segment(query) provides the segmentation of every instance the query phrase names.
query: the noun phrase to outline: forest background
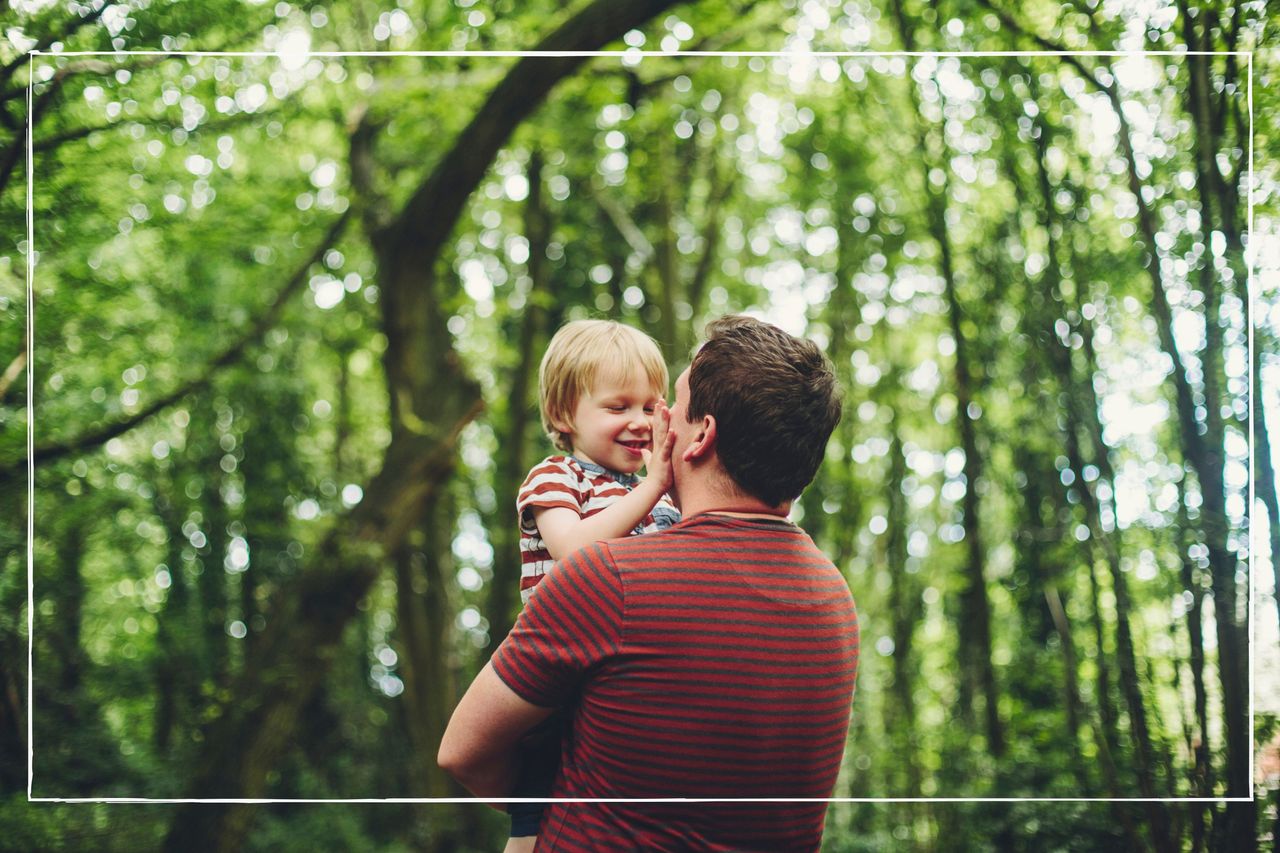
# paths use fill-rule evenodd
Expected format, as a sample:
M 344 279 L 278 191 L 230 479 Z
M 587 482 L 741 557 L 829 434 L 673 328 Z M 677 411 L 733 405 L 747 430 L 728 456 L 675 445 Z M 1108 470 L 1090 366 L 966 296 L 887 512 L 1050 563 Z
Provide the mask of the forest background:
M 747 310 L 822 343 L 847 388 L 846 411 L 819 477 L 792 514 L 846 574 L 862 614 L 862 672 L 844 761 L 823 844 L 833 850 L 1248 850 L 1275 845 L 1280 780 L 1280 623 L 1275 604 L 1280 403 L 1276 22 L 1263 3 L 830 0 L 685 4 L 661 0 L 292 3 L 286 2 L 7 2 L 0 65 L 0 848 L 496 850 L 504 818 L 476 804 L 136 804 L 28 802 L 28 724 L 35 798 L 442 798 L 461 794 L 433 763 L 451 707 L 516 616 L 518 564 L 511 503 L 527 467 L 550 451 L 536 418 L 536 363 L 551 331 L 575 316 L 612 317 L 649 330 L 679 372 L 708 317 Z M 314 51 L 617 51 L 611 56 L 321 56 Z M 34 335 L 28 364 L 27 213 L 34 229 Z M 1016 798 L 1011 802 L 873 802 L 891 798 Z M 1099 55 L 1081 51 L 1169 51 L 1169 55 Z

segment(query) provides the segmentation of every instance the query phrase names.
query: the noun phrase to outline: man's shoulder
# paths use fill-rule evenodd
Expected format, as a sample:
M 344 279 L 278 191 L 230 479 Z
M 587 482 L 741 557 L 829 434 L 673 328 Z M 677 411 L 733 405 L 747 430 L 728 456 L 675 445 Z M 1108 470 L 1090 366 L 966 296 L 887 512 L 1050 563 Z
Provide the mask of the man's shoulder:
M 771 562 L 801 570 L 810 576 L 845 583 L 843 575 L 828 556 L 803 529 L 785 520 L 753 520 L 701 514 L 682 520 L 663 531 L 611 540 L 603 543 L 614 566 L 620 571 L 639 567 L 670 569 L 683 564 L 749 564 L 764 556 Z
M 612 549 L 618 544 L 627 540 L 605 540 L 586 545 L 568 554 L 556 563 L 555 570 L 549 572 L 537 588 L 548 587 L 555 590 L 554 596 L 578 599 L 585 595 L 589 597 L 604 590 L 617 590 L 620 582 L 620 570 Z

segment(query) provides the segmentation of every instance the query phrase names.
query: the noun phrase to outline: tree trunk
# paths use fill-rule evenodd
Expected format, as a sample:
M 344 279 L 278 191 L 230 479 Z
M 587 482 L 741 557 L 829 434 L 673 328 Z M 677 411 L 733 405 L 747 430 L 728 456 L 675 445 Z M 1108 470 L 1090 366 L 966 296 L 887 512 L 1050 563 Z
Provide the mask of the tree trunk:
M 232 687 L 232 698 L 209 728 L 187 792 L 194 798 L 260 798 L 267 794 L 267 777 L 291 742 L 300 712 L 320 684 L 340 646 L 343 630 L 381 569 L 381 554 L 401 541 L 410 524 L 402 508 L 434 493 L 453 471 L 455 437 L 477 410 L 472 408 L 438 443 L 427 441 L 390 447 L 384 471 L 366 488 L 364 501 L 325 538 L 307 569 L 279 588 L 268 611 L 272 615 L 259 641 L 259 660 L 242 670 Z M 177 807 L 164 847 L 171 851 L 211 850 L 232 851 L 242 847 L 254 807 L 244 803 L 188 804 Z
M 978 451 L 967 338 L 962 323 L 963 310 L 957 292 L 957 280 L 947 222 L 948 186 L 934 187 L 930 177 L 936 167 L 946 174 L 945 157 L 937 150 L 946 143 L 937 139 L 936 131 L 925 126 L 920 116 L 920 100 L 915 85 L 909 81 L 922 169 L 922 187 L 927 199 L 927 218 L 930 234 L 938 247 L 951 333 L 955 346 L 954 385 L 957 402 L 957 420 L 964 459 L 965 492 L 962 502 L 964 536 L 967 553 L 965 568 L 966 585 L 960 595 L 959 628 L 960 706 L 971 714 L 976 696 L 982 696 L 987 749 L 997 758 L 1004 753 L 1003 725 L 999 717 L 998 694 L 992 657 L 991 622 L 984 569 L 985 557 L 980 521 L 978 488 L 982 475 L 982 461 Z M 908 52 L 916 51 L 914 35 L 900 0 L 894 0 L 893 6 L 900 37 Z
M 554 85 L 584 62 L 583 55 L 525 56 L 510 69 L 432 172 L 388 226 L 370 235 L 378 261 L 383 328 L 388 340 L 383 360 L 391 405 L 392 438 L 379 473 L 364 491 L 364 499 L 321 544 L 317 561 L 281 590 L 261 641 L 258 664 L 244 669 L 232 690 L 233 700 L 212 728 L 190 789 L 194 796 L 255 797 L 265 791 L 266 777 L 295 731 L 298 714 L 330 665 L 348 621 L 378 574 L 383 555 L 399 546 L 454 470 L 457 434 L 481 409 L 479 387 L 465 372 L 452 346 L 440 297 L 435 265 L 466 202 L 513 131 L 544 99 Z M 540 51 L 587 51 L 599 48 L 672 5 L 676 0 L 596 0 L 536 46 Z M 242 846 L 253 810 L 247 804 L 185 805 L 175 810 L 164 848 L 171 851 L 234 850 Z
M 1193 779 L 1193 794 L 1198 797 L 1211 797 L 1213 792 L 1213 783 L 1207 709 L 1207 693 L 1204 676 L 1203 602 L 1205 589 L 1188 551 L 1188 536 L 1194 532 L 1187 514 L 1184 481 L 1179 481 L 1179 504 L 1178 549 L 1180 557 L 1182 587 L 1191 593 L 1191 601 L 1187 611 L 1187 622 L 1189 645 L 1189 664 L 1192 676 L 1194 699 L 1194 715 L 1199 733 L 1192 745 L 1194 758 Z M 1203 850 L 1205 830 L 1204 821 L 1205 803 L 1192 803 L 1190 807 L 1193 853 Z
M 1213 571 L 1214 608 L 1227 742 L 1227 797 L 1249 797 L 1249 802 L 1229 804 L 1221 843 L 1235 851 L 1254 850 L 1252 782 L 1248 774 L 1251 757 L 1252 734 L 1248 726 L 1242 631 L 1236 617 L 1239 604 L 1236 554 L 1228 548 L 1229 523 L 1226 516 L 1220 400 L 1206 397 L 1205 433 L 1201 434 L 1192 391 L 1173 334 L 1173 318 L 1160 274 L 1154 217 L 1144 197 L 1128 124 L 1114 83 L 1104 87 L 1119 123 L 1119 138 L 1128 168 L 1129 188 L 1137 203 L 1139 228 L 1149 259 L 1147 266 L 1152 283 L 1153 305 L 1161 346 L 1173 365 L 1174 401 L 1184 454 L 1195 472 L 1202 499 L 1200 518 Z M 1220 346 L 1219 318 L 1212 315 L 1206 317 L 1206 346 L 1201 355 L 1206 380 L 1221 364 L 1221 352 L 1209 349 Z M 1217 304 L 1216 297 L 1210 300 L 1206 294 L 1206 307 Z M 1206 384 L 1206 392 L 1217 386 Z
M 50 659 L 43 672 L 57 672 L 57 679 L 44 689 L 57 691 L 58 696 L 72 697 L 80 691 L 86 659 L 81 642 L 81 627 L 85 588 L 81 567 L 84 558 L 85 538 L 89 530 L 88 520 L 92 516 L 76 515 L 68 525 L 59 530 L 54 549 L 56 572 L 44 594 L 53 596 L 55 602 L 54 617 L 47 622 L 48 628 L 45 640 L 51 650 Z M 79 702 L 68 703 L 74 706 Z
M 677 248 L 677 239 L 673 197 L 674 168 L 664 168 L 659 171 L 656 190 L 657 200 L 655 214 L 659 229 L 654 243 L 655 253 L 654 277 L 656 286 L 650 296 L 658 314 L 653 329 L 662 351 L 667 358 L 673 357 L 679 345 L 675 311 L 676 294 L 681 288 Z M 660 162 L 676 166 L 670 134 L 660 137 Z
M 397 592 L 398 634 L 411 747 L 412 777 L 418 780 L 413 796 L 438 798 L 453 795 L 454 788 L 450 779 L 436 764 L 435 757 L 447 721 L 456 699 L 456 690 L 447 661 L 452 631 L 448 588 L 452 580 L 451 551 L 453 524 L 453 502 L 440 495 L 427 506 L 422 523 L 394 553 Z
M 408 795 L 432 798 L 461 797 L 465 792 L 435 763 L 440 743 L 457 697 L 455 680 L 449 662 L 453 635 L 449 589 L 453 580 L 452 541 L 456 514 L 454 503 L 445 493 L 428 502 L 421 525 L 394 554 L 397 586 L 398 631 L 405 702 L 405 721 L 411 749 L 406 757 L 412 788 Z M 455 804 L 421 804 L 415 806 L 421 828 L 437 853 L 459 849 L 464 833 L 461 808 Z
M 696 318 L 702 314 L 706 297 L 706 287 L 718 256 L 722 232 L 722 207 L 733 191 L 737 174 L 732 168 L 728 176 L 723 175 L 718 159 L 713 152 L 708 156 L 711 161 L 708 174 L 709 187 L 704 214 L 705 218 L 700 233 L 702 240 L 702 251 L 688 281 L 686 292 L 691 317 Z M 677 323 L 676 348 L 667 354 L 669 359 L 673 359 L 678 370 L 689 359 L 698 338 L 698 330 L 689 323 Z
M 1262 376 L 1264 365 L 1261 351 L 1273 343 L 1259 337 L 1254 346 L 1252 371 L 1253 375 L 1251 392 L 1254 409 L 1254 419 L 1252 425 L 1252 434 L 1254 441 L 1254 470 L 1253 475 L 1257 499 L 1261 501 L 1267 512 L 1271 561 L 1274 574 L 1273 595 L 1280 604 L 1280 503 L 1277 499 L 1277 488 L 1275 470 L 1272 463 L 1273 455 L 1265 413 Z M 1280 606 L 1277 613 L 1280 617 Z
M 1252 399 L 1254 408 L 1252 430 L 1254 441 L 1254 479 L 1256 494 L 1267 510 L 1271 561 L 1273 572 L 1273 599 L 1280 617 L 1280 508 L 1277 503 L 1277 492 L 1275 471 L 1271 461 L 1273 457 L 1265 416 L 1262 380 L 1262 342 L 1255 340 L 1253 359 Z M 1272 828 L 1272 836 L 1280 846 L 1280 787 L 1272 791 L 1272 808 L 1276 815 Z
M 1078 441 L 1082 415 L 1091 421 L 1085 433 L 1094 437 L 1095 464 L 1101 473 L 1099 481 L 1114 485 L 1114 476 L 1109 459 L 1109 450 L 1102 441 L 1101 423 L 1097 407 L 1086 410 L 1081 404 L 1079 389 L 1088 388 L 1091 396 L 1096 365 L 1092 356 L 1091 335 L 1088 328 L 1082 329 L 1082 346 L 1086 337 L 1091 345 L 1086 348 L 1085 379 L 1076 383 L 1070 352 L 1066 345 L 1055 341 L 1046 320 L 1044 335 L 1050 339 L 1050 356 L 1066 395 L 1069 425 L 1067 439 L 1068 457 L 1085 513 L 1091 538 L 1099 543 L 1110 570 L 1116 609 L 1116 652 L 1120 675 L 1120 684 L 1129 718 L 1140 791 L 1143 797 L 1158 797 L 1155 775 L 1157 760 L 1147 719 L 1147 711 L 1141 689 L 1132 634 L 1127 578 L 1120 565 L 1120 530 L 1104 527 L 1096 484 L 1090 484 L 1084 476 L 1085 461 Z M 1041 198 L 1044 202 L 1042 224 L 1050 241 L 1045 275 L 1053 302 L 1065 307 L 1061 286 L 1063 280 L 1053 228 L 1055 220 L 1052 191 L 1047 163 L 1049 130 L 1044 120 L 1035 121 L 1037 154 L 1035 159 Z M 1175 845 L 1168 832 L 1170 815 L 1161 803 L 1145 803 L 1153 845 L 1157 851 L 1171 851 Z
M 1120 686 L 1129 720 L 1140 795 L 1145 798 L 1158 797 L 1155 775 L 1156 757 L 1147 720 L 1147 714 L 1138 673 L 1132 631 L 1127 577 L 1121 566 L 1121 540 L 1119 527 L 1108 530 L 1103 524 L 1097 489 L 1103 483 L 1110 484 L 1114 495 L 1115 479 L 1105 447 L 1095 451 L 1094 465 L 1102 472 L 1093 485 L 1084 479 L 1085 462 L 1077 437 L 1080 425 L 1073 405 L 1068 418 L 1072 421 L 1067 444 L 1069 462 L 1079 485 L 1078 489 L 1092 540 L 1096 543 L 1109 568 L 1116 611 L 1116 654 Z M 1172 853 L 1176 846 L 1169 834 L 1169 814 L 1162 802 L 1144 802 L 1153 846 L 1157 853 Z M 1087 432 L 1101 436 L 1100 414 L 1096 408 L 1085 415 L 1093 422 Z M 1096 371 L 1096 363 L 1090 356 L 1085 363 L 1085 377 L 1092 377 Z M 1078 384 L 1092 387 L 1091 379 Z
M 1060 540 L 1072 512 L 1059 489 L 1044 489 L 1044 484 L 1053 484 L 1058 475 L 1046 455 L 1023 440 L 1015 450 L 1016 468 L 1027 476 L 1023 503 L 1024 522 L 1019 540 L 1028 579 L 1024 618 L 1030 621 L 1042 645 L 1049 631 L 1056 633 L 1061 651 L 1063 670 L 1062 696 L 1065 706 L 1073 769 L 1082 794 L 1094 789 L 1079 746 L 1084 718 L 1078 680 L 1078 664 L 1072 631 L 1057 580 L 1063 570 L 1060 564 L 1045 565 L 1046 544 Z M 1028 194 L 1012 147 L 1008 147 L 1001 162 L 1014 187 L 1017 212 L 1033 208 L 1046 244 L 1047 263 L 1040 287 L 1034 286 L 1021 268 L 1011 265 L 1000 273 L 1022 282 L 1021 328 L 1027 344 L 1021 380 L 1036 413 L 1074 406 L 1070 354 L 1054 337 L 1053 316 L 1062 309 L 1062 278 L 1055 227 L 1057 219 L 1044 159 L 1050 129 L 1041 121 L 1032 130 L 1036 148 L 1037 195 Z M 1026 416 L 1023 435 L 1031 436 L 1037 415 Z M 1020 216 L 1015 212 L 1011 218 L 1011 230 L 1020 231 Z M 1112 757 L 1104 741 L 1099 748 L 1108 763 Z M 1074 432 L 1076 424 L 1068 417 L 1065 429 Z M 1034 600 L 1040 606 L 1031 611 Z M 1033 83 L 1032 98 L 1037 97 Z
M 12 793 L 26 790 L 28 768 L 26 698 L 25 693 L 27 672 L 26 643 L 20 643 L 16 632 L 3 631 L 0 635 L 0 792 Z M 13 600 L 6 595 L 2 603 L 8 612 L 25 616 L 23 599 Z M 14 593 L 20 590 L 25 600 L 26 584 L 12 584 L 7 590 Z M 4 571 L 16 570 L 19 562 L 6 560 Z
M 1108 530 L 1104 524 L 1096 484 L 1090 484 L 1083 475 L 1087 463 L 1079 440 L 1082 434 L 1092 437 L 1093 461 L 1102 474 L 1098 483 L 1114 483 L 1108 448 L 1103 442 L 1092 380 L 1095 370 L 1087 327 L 1082 330 L 1086 354 L 1084 379 L 1077 382 L 1071 349 L 1057 338 L 1053 316 L 1046 310 L 1032 311 L 1038 321 L 1028 328 L 1033 340 L 1040 342 L 1051 374 L 1055 377 L 1066 416 L 1063 436 L 1069 469 L 1074 473 L 1076 491 L 1080 498 L 1091 540 L 1081 547 L 1089 568 L 1095 634 L 1098 702 L 1101 727 L 1094 731 L 1104 776 L 1113 797 L 1119 794 L 1117 783 L 1118 724 L 1111 694 L 1111 680 L 1104 640 L 1103 616 L 1100 612 L 1096 562 L 1100 555 L 1109 567 L 1116 604 L 1116 657 L 1120 672 L 1120 685 L 1128 710 L 1140 791 L 1144 797 L 1156 797 L 1151 770 L 1153 760 L 1130 629 L 1129 603 L 1125 576 L 1120 568 L 1118 530 Z M 1054 233 L 1059 224 L 1047 162 L 1051 127 L 1043 120 L 1043 109 L 1033 123 L 1039 224 L 1047 242 L 1043 305 L 1067 309 L 1060 245 Z M 1160 803 L 1146 803 L 1145 808 L 1154 847 L 1158 851 L 1170 850 L 1165 811 Z M 1127 809 L 1112 808 L 1120 818 L 1131 846 L 1143 848 Z M 1058 631 L 1065 625 L 1065 611 L 1054 607 L 1055 589 L 1048 600 Z M 1032 77 L 1032 97 L 1037 95 Z
M 1153 770 L 1154 759 L 1147 727 L 1145 707 L 1138 678 L 1130 625 L 1127 580 L 1120 566 L 1118 530 L 1108 532 L 1102 524 L 1096 488 L 1084 480 L 1083 473 L 1086 463 L 1077 437 L 1082 428 L 1074 406 L 1069 406 L 1066 445 L 1069 466 L 1076 476 L 1091 540 L 1083 549 L 1090 564 L 1097 655 L 1099 704 L 1104 735 L 1100 738 L 1100 752 L 1104 761 L 1104 776 L 1114 781 L 1116 770 L 1114 761 L 1118 739 L 1116 717 L 1110 694 L 1110 678 L 1103 641 L 1102 614 L 1099 608 L 1096 561 L 1100 556 L 1109 568 L 1116 611 L 1115 652 L 1119 673 L 1119 685 L 1128 714 L 1140 795 L 1147 798 L 1156 797 Z M 1154 849 L 1159 853 L 1172 850 L 1172 841 L 1168 835 L 1168 818 L 1162 802 L 1148 802 L 1143 804 Z M 1104 467 L 1095 456 L 1094 463 L 1108 475 L 1098 477 L 1097 484 L 1112 483 L 1109 464 Z M 1126 823 L 1133 842 L 1138 841 L 1130 825 Z M 1086 375 L 1092 376 L 1093 363 L 1089 361 Z
M 1222 420 L 1220 379 L 1223 374 L 1222 327 L 1219 315 L 1219 282 L 1209 250 L 1201 260 L 1198 285 L 1204 297 L 1206 340 L 1201 354 L 1204 389 L 1205 433 L 1201 442 L 1192 414 L 1179 412 L 1184 442 L 1203 495 L 1201 514 L 1213 572 L 1214 615 L 1217 628 L 1227 741 L 1227 797 L 1249 797 L 1249 802 L 1227 804 L 1226 819 L 1219 842 L 1236 851 L 1256 848 L 1251 780 L 1248 775 L 1254 735 L 1249 728 L 1244 650 L 1247 646 L 1247 625 L 1237 625 L 1239 590 L 1235 580 L 1237 556 L 1227 548 L 1229 523 L 1225 515 L 1225 488 L 1222 475 L 1224 430 Z M 1226 94 L 1217 112 L 1212 108 L 1211 56 L 1188 55 L 1187 107 L 1195 130 L 1195 158 L 1204 243 L 1207 251 L 1210 231 L 1220 230 L 1226 239 L 1228 265 L 1235 273 L 1231 281 L 1241 281 L 1243 250 L 1238 196 L 1232 183 L 1226 180 L 1217 160 L 1225 138 Z M 1178 0 L 1184 40 L 1191 51 L 1212 50 L 1208 25 L 1198 27 L 1185 0 Z M 1273 543 L 1277 541 L 1274 486 L 1269 510 Z M 1225 85 L 1236 84 L 1234 63 L 1228 62 Z M 1146 234 L 1156 278 L 1154 234 Z M 1256 455 L 1268 472 L 1271 467 L 1269 456 Z M 1180 365 L 1175 358 L 1176 379 L 1181 381 Z M 1127 146 L 1127 127 L 1120 126 Z M 1210 12 L 1201 7 L 1200 20 Z M 1180 409 L 1189 406 L 1179 398 Z
M 243 484 L 244 501 L 240 512 L 243 519 L 243 536 L 248 548 L 248 561 L 234 576 L 238 589 L 236 605 L 246 633 L 235 643 L 244 661 L 255 661 L 259 638 L 268 615 L 261 610 L 261 596 L 288 574 L 293 559 L 289 554 L 291 520 L 289 510 L 276 496 L 304 477 L 296 446 L 298 434 L 293 420 L 305 411 L 305 404 L 291 380 L 263 375 L 260 382 L 247 386 L 242 394 L 245 423 L 240 435 L 242 458 L 239 467 Z M 297 362 L 291 355 L 283 356 L 277 369 L 289 376 Z
M 191 676 L 193 661 L 190 654 L 190 636 L 191 629 L 190 606 L 191 598 L 182 561 L 182 519 L 172 500 L 178 489 L 173 477 L 168 477 L 158 485 L 153 507 L 167 534 L 166 566 L 169 576 L 169 585 L 157 622 L 155 675 L 157 697 L 154 742 L 161 758 L 169 758 L 173 733 L 183 709 L 192 707 L 198 696 L 198 686 Z
M 1077 70 L 1088 83 L 1107 96 L 1119 123 L 1118 137 L 1127 167 L 1128 185 L 1137 205 L 1138 228 L 1148 259 L 1146 264 L 1152 284 L 1152 301 L 1161 347 L 1172 363 L 1173 396 L 1184 457 L 1192 466 L 1202 495 L 1200 519 L 1212 569 L 1215 620 L 1227 742 L 1227 796 L 1241 801 L 1228 804 L 1221 832 L 1215 831 L 1222 848 L 1243 851 L 1255 849 L 1254 808 L 1249 770 L 1252 734 L 1248 726 L 1244 659 L 1245 633 L 1237 623 L 1239 590 L 1236 581 L 1237 556 L 1228 547 L 1229 524 L 1226 516 L 1221 433 L 1213 434 L 1213 423 L 1206 418 L 1205 434 L 1201 436 L 1192 393 L 1172 331 L 1172 316 L 1161 278 L 1153 215 L 1142 190 L 1128 122 L 1114 76 L 1107 72 L 1107 83 L 1079 57 L 1062 51 L 1063 61 Z M 1225 180 L 1214 180 L 1224 218 L 1222 223 L 1232 255 L 1238 255 L 1240 235 L 1233 216 L 1239 204 L 1233 187 Z M 1225 86 L 1208 130 L 1220 134 L 1228 111 L 1240 125 L 1239 110 Z M 1207 91 L 1207 63 L 1193 66 L 1195 97 L 1202 112 L 1207 106 L 1201 95 Z M 980 2 L 1013 32 L 1028 33 L 1016 20 L 987 0 Z M 1214 153 L 1211 177 L 1216 169 L 1217 136 L 1196 141 Z M 1051 50 L 1061 49 L 1054 41 L 1029 32 L 1038 45 Z M 1206 370 L 1219 361 L 1220 353 L 1201 353 Z M 1227 56 L 1228 76 L 1235 77 L 1235 58 Z M 1206 127 L 1200 117 L 1194 123 L 1198 132 Z M 1214 409 L 1221 401 L 1207 401 L 1206 409 Z M 1190 43 L 1200 42 L 1191 27 Z M 1209 317 L 1210 326 L 1219 318 Z
M 893 683 L 890 722 L 890 733 L 896 749 L 902 773 L 901 783 L 889 794 L 905 797 L 922 797 L 922 772 L 917 760 L 916 709 L 914 692 L 915 678 L 919 665 L 913 656 L 913 643 L 916 626 L 922 615 L 919 585 L 907 569 L 907 537 L 909 522 L 903 485 L 906 474 L 906 463 L 896 409 L 890 419 L 889 473 L 886 486 L 887 510 L 887 526 L 885 544 L 885 559 L 890 581 L 888 601 L 894 646 L 892 657 Z M 915 839 L 920 822 L 921 804 L 904 803 L 903 816 L 910 830 L 909 837 Z M 896 387 L 901 374 L 895 369 L 890 371 L 890 387 Z
M 506 429 L 499 442 L 499 454 L 494 486 L 496 507 L 488 527 L 494 551 L 492 577 L 485 610 L 490 631 L 487 652 L 490 656 L 508 634 L 514 622 L 521 574 L 518 521 L 514 509 L 517 493 L 529 468 L 529 435 L 531 426 L 541 435 L 541 425 L 535 393 L 541 343 L 546 333 L 546 311 L 543 303 L 551 298 L 546 251 L 551 235 L 550 215 L 543 198 L 542 155 L 536 148 L 531 154 L 528 168 L 529 194 L 526 202 L 524 226 L 529 245 L 527 268 L 530 284 L 520 325 L 517 363 L 512 375 L 506 406 Z
M 856 389 L 851 362 L 853 346 L 849 344 L 850 335 L 862 324 L 862 302 L 853 282 L 867 251 L 852 224 L 852 217 L 845 192 L 838 186 L 836 199 L 831 200 L 836 211 L 837 250 L 835 275 L 836 283 L 827 306 L 828 326 L 832 331 L 829 353 L 836 374 L 843 388 Z M 856 547 L 856 535 L 852 532 L 861 528 L 863 521 L 863 495 L 855 477 L 857 469 L 851 454 L 858 437 L 858 421 L 854 399 L 845 399 L 843 415 L 835 433 L 841 445 L 840 484 L 836 495 L 840 509 L 839 533 L 833 544 L 834 561 L 842 572 L 847 572 Z
M 202 396 L 192 412 L 192 429 L 199 432 L 198 443 L 203 452 L 197 463 L 196 476 L 204 479 L 202 510 L 198 527 L 205 538 L 205 544 L 198 548 L 192 543 L 196 573 L 193 592 L 198 603 L 196 611 L 199 615 L 196 646 L 198 650 L 198 680 L 210 696 L 220 687 L 227 672 L 229 647 L 226 629 L 228 590 L 223 561 L 226 551 L 226 509 L 223 502 L 221 485 L 225 476 L 220 464 L 224 452 L 219 444 L 220 437 L 217 426 L 220 417 L 218 401 L 211 394 Z M 179 521 L 184 528 L 194 518 L 184 518 Z M 180 533 L 184 539 L 190 539 L 184 530 Z
M 1267 509 L 1271 561 L 1273 572 L 1273 601 L 1280 618 L 1280 508 L 1278 504 L 1275 470 L 1272 463 L 1273 455 L 1265 415 L 1262 376 L 1263 364 L 1261 354 L 1264 347 L 1260 340 L 1255 340 L 1253 355 L 1253 377 L 1251 391 L 1254 409 L 1253 414 L 1252 433 L 1254 440 L 1254 469 L 1253 474 L 1256 496 Z M 1280 853 L 1280 787 L 1272 791 L 1272 810 L 1276 815 L 1272 828 L 1272 837 L 1275 841 L 1274 853 Z M 1257 523 L 1255 514 L 1251 519 L 1252 523 Z
M 1089 570 L 1090 603 L 1093 616 L 1092 623 L 1096 653 L 1096 688 L 1098 695 L 1099 723 L 1094 729 L 1095 741 L 1102 767 L 1102 774 L 1112 798 L 1118 798 L 1124 795 L 1119 786 L 1118 770 L 1115 759 L 1119 751 L 1119 741 L 1116 710 L 1113 703 L 1110 668 L 1105 647 L 1105 633 L 1100 603 L 1100 588 L 1093 546 L 1085 542 L 1080 549 Z M 1147 847 L 1139 835 L 1130 810 L 1122 804 L 1112 802 L 1112 812 L 1120 821 L 1130 848 L 1135 851 L 1145 851 Z
M 1079 735 L 1082 718 L 1080 693 L 1078 683 L 1078 666 L 1070 624 L 1057 587 L 1054 583 L 1047 583 L 1042 590 L 1062 651 L 1064 672 L 1063 695 L 1067 713 L 1068 730 L 1073 749 L 1073 769 L 1083 794 L 1089 795 L 1093 787 L 1085 768 L 1081 762 L 1078 747 L 1080 742 Z

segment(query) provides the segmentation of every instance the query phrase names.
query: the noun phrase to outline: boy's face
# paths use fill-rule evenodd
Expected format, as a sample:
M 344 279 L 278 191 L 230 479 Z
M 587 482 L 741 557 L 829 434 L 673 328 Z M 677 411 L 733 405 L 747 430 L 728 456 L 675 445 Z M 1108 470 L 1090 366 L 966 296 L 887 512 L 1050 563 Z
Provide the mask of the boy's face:
M 651 419 L 661 395 L 641 372 L 629 377 L 602 377 L 597 379 L 590 391 L 580 398 L 568 422 L 562 421 L 554 423 L 555 428 L 568 435 L 576 457 L 619 473 L 635 473 L 644 465 L 643 452 L 651 449 L 652 428 Z

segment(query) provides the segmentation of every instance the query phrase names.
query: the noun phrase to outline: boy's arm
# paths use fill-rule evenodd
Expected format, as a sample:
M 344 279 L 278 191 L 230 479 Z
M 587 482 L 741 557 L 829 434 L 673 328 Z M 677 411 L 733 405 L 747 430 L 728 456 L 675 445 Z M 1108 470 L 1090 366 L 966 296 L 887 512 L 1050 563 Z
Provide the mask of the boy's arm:
M 665 491 L 654 486 L 646 479 L 626 495 L 599 512 L 587 518 L 580 517 L 576 511 L 564 507 L 534 508 L 533 513 L 539 532 L 552 559 L 560 560 L 577 550 L 598 541 L 621 537 L 630 533 L 650 512 Z
M 532 512 L 540 534 L 552 559 L 559 560 L 579 549 L 595 542 L 627 535 L 644 519 L 672 485 L 671 455 L 674 437 L 668 430 L 670 416 L 666 404 L 659 404 L 654 431 L 654 448 L 646 467 L 646 477 L 629 493 L 594 515 L 584 518 L 574 510 L 564 507 L 533 507 Z

